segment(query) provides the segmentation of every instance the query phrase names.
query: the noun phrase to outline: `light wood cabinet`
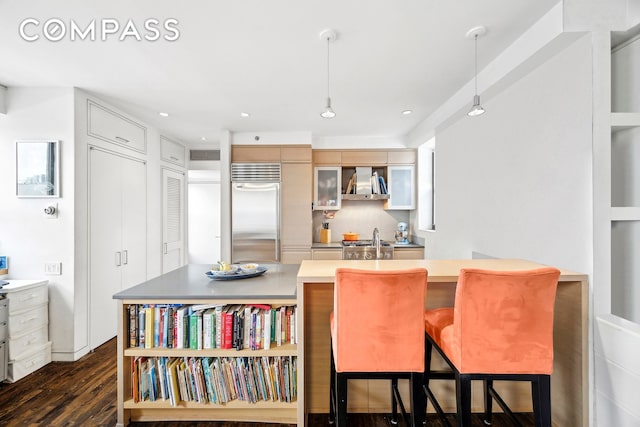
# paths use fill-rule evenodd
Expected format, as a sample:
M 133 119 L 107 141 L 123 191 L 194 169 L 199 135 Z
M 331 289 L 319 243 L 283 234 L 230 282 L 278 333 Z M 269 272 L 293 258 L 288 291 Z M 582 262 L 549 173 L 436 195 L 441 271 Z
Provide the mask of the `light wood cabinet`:
M 399 150 L 395 151 L 387 151 L 387 165 L 400 164 L 416 164 L 416 157 L 417 155 L 415 150 Z
M 280 147 L 281 163 L 298 162 L 311 163 L 312 159 L 312 150 L 310 145 L 283 145 Z
M 235 163 L 237 162 L 258 163 L 280 163 L 281 159 L 281 146 L 275 146 L 245 145 L 232 145 L 231 150 L 231 161 Z
M 341 152 L 341 164 L 344 166 L 364 166 L 387 165 L 387 151 L 361 150 L 347 150 Z
M 312 200 L 311 196 L 312 178 L 312 171 L 311 163 L 282 163 L 281 170 L 281 229 L 282 263 L 298 263 L 303 259 L 310 259 L 310 250 L 312 242 Z
M 146 153 L 146 138 L 147 128 L 138 123 L 88 99 L 88 135 L 142 153 Z
M 313 165 L 326 165 L 337 166 L 341 165 L 341 151 L 337 150 L 313 150 Z
M 312 260 L 342 260 L 342 248 L 334 248 L 326 249 L 312 249 Z
M 396 246 L 394 249 L 394 259 L 399 260 L 407 260 L 411 259 L 420 260 L 424 259 L 424 248 L 404 248 Z

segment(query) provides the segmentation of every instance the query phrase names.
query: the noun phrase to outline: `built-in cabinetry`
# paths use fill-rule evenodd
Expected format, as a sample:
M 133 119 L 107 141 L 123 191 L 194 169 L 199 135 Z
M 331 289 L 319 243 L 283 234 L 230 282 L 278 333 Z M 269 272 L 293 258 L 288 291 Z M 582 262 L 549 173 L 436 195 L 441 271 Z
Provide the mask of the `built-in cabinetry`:
M 29 280 L 11 280 L 9 285 L 3 286 L 2 291 L 6 296 L 8 303 L 7 321 L 8 325 L 8 366 L 7 379 L 12 382 L 20 379 L 51 362 L 51 344 L 48 338 L 48 290 L 47 281 Z
M 0 297 L 0 382 L 6 380 L 7 376 L 7 367 L 8 357 L 7 350 L 8 328 L 8 301 L 4 295 Z
M 414 260 L 420 260 L 424 259 L 424 247 L 409 247 L 395 246 L 394 251 L 394 259 L 401 260 L 413 259 Z
M 341 199 L 348 199 L 363 200 L 363 198 L 349 193 L 355 181 L 352 177 L 358 177 L 357 181 L 361 183 L 367 181 L 370 177 L 360 177 L 359 168 L 366 167 L 371 169 L 371 173 L 380 178 L 386 187 L 386 194 L 382 188 L 378 194 L 368 195 L 364 198 L 373 200 L 384 200 L 384 208 L 390 210 L 411 210 L 416 208 L 415 189 L 415 170 L 416 154 L 414 150 L 313 150 L 314 170 L 314 210 L 336 210 L 341 208 Z
M 640 65 L 640 35 L 611 49 L 611 62 L 612 93 L 610 122 L 611 130 L 611 300 L 611 309 L 613 314 L 640 324 L 640 293 L 637 285 L 640 278 L 640 266 L 635 255 L 640 245 L 640 185 L 635 172 L 640 169 L 640 93 L 637 89 L 640 80 L 636 71 Z
M 115 336 L 117 332 L 116 303 L 112 298 L 113 294 L 146 280 L 147 252 L 146 240 L 147 236 L 146 165 L 144 161 L 95 147 L 90 147 L 89 154 L 89 330 L 89 346 L 93 349 Z
M 146 153 L 146 141 L 147 131 L 146 127 L 103 106 L 98 104 L 91 100 L 88 100 L 88 135 L 142 153 Z
M 162 234 L 163 240 L 163 258 L 162 269 L 163 273 L 167 272 L 184 265 L 186 256 L 185 255 L 185 204 L 186 182 L 184 172 L 181 172 L 166 168 L 162 168 L 162 185 L 163 219 L 162 217 L 163 230 Z
M 185 146 L 164 136 L 160 136 L 161 154 L 161 159 L 164 161 L 175 164 L 182 167 L 186 166 L 186 150 Z
M 338 210 L 341 206 L 341 190 L 342 172 L 340 167 L 333 167 L 322 166 L 314 168 L 314 184 L 313 188 L 314 194 L 313 208 L 316 210 Z
M 314 248 L 312 251 L 312 258 L 310 259 L 317 260 L 342 260 L 342 248 L 326 248 L 318 249 Z
M 311 206 L 312 202 L 311 193 L 312 181 L 311 146 L 300 147 L 296 146 L 281 146 L 281 225 L 280 229 L 281 241 L 281 262 L 287 264 L 299 264 L 302 260 L 311 258 L 312 228 Z
M 281 262 L 285 264 L 299 264 L 302 259 L 311 259 L 312 229 L 312 162 L 312 150 L 310 145 L 231 145 L 231 163 L 281 163 L 280 210 L 280 232 Z

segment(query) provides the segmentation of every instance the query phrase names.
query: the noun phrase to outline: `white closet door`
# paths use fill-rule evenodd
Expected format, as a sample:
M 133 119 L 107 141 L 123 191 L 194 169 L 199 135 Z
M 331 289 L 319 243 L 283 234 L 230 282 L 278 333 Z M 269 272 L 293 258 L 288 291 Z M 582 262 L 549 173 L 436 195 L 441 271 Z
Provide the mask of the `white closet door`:
M 89 196 L 90 259 L 89 282 L 89 345 L 92 350 L 116 335 L 117 315 L 116 302 L 111 296 L 121 290 L 122 244 L 120 228 L 122 222 L 121 173 L 121 158 L 97 149 L 90 149 Z
M 185 175 L 168 169 L 162 169 L 163 189 L 163 273 L 176 269 L 184 264 L 185 235 L 184 230 Z
M 143 162 L 126 159 L 122 159 L 122 202 L 123 206 L 122 223 L 122 290 L 141 283 L 147 280 L 147 237 L 146 166 Z

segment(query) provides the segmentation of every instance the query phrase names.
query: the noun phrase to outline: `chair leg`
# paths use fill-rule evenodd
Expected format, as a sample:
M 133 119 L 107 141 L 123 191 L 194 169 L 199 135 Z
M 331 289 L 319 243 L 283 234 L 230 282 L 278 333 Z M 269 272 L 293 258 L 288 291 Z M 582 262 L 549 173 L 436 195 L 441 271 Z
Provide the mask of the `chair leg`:
M 348 381 L 345 375 L 341 375 L 340 373 L 336 373 L 336 402 L 337 410 L 336 423 L 336 427 L 347 427 L 347 393 L 348 389 L 347 387 Z
M 336 375 L 336 371 L 332 348 L 331 348 L 330 367 L 330 382 L 329 405 L 329 424 L 334 424 L 336 415 L 336 406 L 335 408 L 337 398 L 336 393 L 336 383 L 335 379 Z
M 485 425 L 492 425 L 492 405 L 493 401 L 492 396 L 489 389 L 493 388 L 493 380 L 487 379 L 483 381 L 484 399 L 484 409 L 485 407 L 484 421 L 483 419 Z
M 426 418 L 426 397 L 422 389 L 422 386 L 424 382 L 424 373 L 411 373 L 410 384 L 411 406 L 411 423 L 412 427 L 422 427 L 423 423 Z
M 550 384 L 550 376 L 546 375 L 539 375 L 531 382 L 532 392 L 535 427 L 551 427 L 551 407 Z
M 425 373 L 423 377 L 423 384 L 425 390 L 429 388 L 429 379 L 431 375 L 431 368 L 432 350 L 433 346 L 430 340 L 426 338 L 426 332 L 425 334 Z M 429 399 L 425 392 L 425 408 L 424 406 L 425 414 L 425 421 L 426 419 L 426 415 L 428 407 Z
M 471 377 L 468 375 L 456 373 L 457 413 L 457 423 L 458 427 L 471 427 Z
M 391 390 L 390 388 L 391 396 L 392 412 L 390 422 L 393 426 L 398 424 L 398 413 L 397 406 L 398 404 L 394 390 L 397 389 L 398 382 L 398 378 L 392 378 L 391 381 Z

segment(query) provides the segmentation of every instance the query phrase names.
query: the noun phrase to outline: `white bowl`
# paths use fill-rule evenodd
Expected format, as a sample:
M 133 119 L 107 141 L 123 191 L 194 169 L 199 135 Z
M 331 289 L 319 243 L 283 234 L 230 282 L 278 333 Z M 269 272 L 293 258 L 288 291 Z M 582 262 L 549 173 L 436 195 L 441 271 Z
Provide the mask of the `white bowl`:
M 236 265 L 230 265 L 230 270 L 220 270 L 220 265 L 217 265 L 217 264 L 212 266 L 210 273 L 215 276 L 227 275 L 231 275 L 239 273 L 238 272 L 239 267 Z
M 239 266 L 240 269 L 245 272 L 250 272 L 248 273 L 254 272 L 258 269 L 259 265 L 260 264 L 254 263 L 246 263 L 248 264 L 243 264 Z

